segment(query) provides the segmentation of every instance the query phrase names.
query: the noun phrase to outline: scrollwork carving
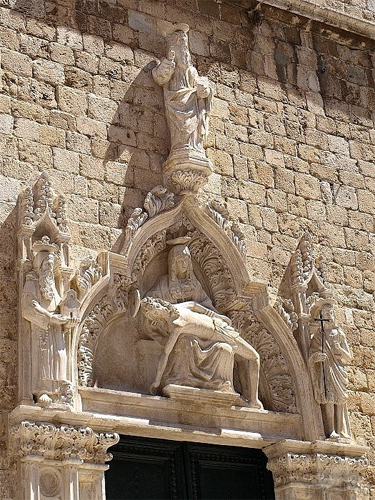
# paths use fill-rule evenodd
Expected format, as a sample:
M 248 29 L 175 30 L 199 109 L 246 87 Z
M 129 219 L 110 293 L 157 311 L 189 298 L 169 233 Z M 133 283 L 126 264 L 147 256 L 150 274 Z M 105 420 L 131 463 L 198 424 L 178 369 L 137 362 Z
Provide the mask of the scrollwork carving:
M 293 386 L 293 382 L 285 359 L 281 351 L 279 346 L 271 334 L 260 325 L 251 312 L 250 303 L 241 310 L 230 312 L 230 318 L 241 334 L 250 344 L 254 346 L 260 357 L 261 371 L 263 376 L 266 378 L 270 393 L 270 398 L 271 410 L 291 413 L 297 413 L 296 400 Z
M 150 237 L 140 251 L 138 255 L 133 268 L 133 272 L 137 275 L 143 274 L 147 266 L 151 261 L 153 257 L 165 249 L 166 245 L 166 232 L 167 231 L 163 230 Z
M 103 269 L 92 256 L 88 256 L 81 262 L 79 267 L 76 272 L 73 281 L 78 291 L 78 296 L 80 300 L 87 294 L 89 290 L 94 284 L 98 282 L 103 275 Z
M 115 273 L 113 277 L 113 281 L 115 288 L 114 300 L 118 310 L 122 310 L 126 311 L 128 308 L 129 296 L 129 289 L 132 283 L 132 279 L 127 276 L 117 273 Z
M 113 313 L 113 306 L 105 296 L 100 302 L 95 305 L 93 309 L 84 322 L 80 336 L 77 356 L 78 358 L 78 378 L 80 386 L 93 386 L 94 382 L 92 377 L 93 365 L 92 366 L 97 340 L 99 335 L 108 319 Z
M 219 250 L 212 244 L 212 242 L 201 233 L 197 232 L 189 246 L 193 258 L 200 266 L 208 280 L 216 308 L 224 313 L 228 310 L 228 305 L 235 300 L 234 285 L 233 278 L 228 268 L 223 265 L 224 260 L 220 254 Z

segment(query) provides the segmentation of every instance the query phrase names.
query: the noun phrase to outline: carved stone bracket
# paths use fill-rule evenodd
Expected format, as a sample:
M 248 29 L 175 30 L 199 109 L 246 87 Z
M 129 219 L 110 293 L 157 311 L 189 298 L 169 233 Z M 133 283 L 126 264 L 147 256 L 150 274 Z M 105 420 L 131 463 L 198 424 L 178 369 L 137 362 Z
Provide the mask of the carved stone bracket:
M 363 486 L 363 481 L 361 475 L 369 463 L 363 454 L 368 450 L 363 447 L 349 446 L 344 450 L 325 442 L 308 443 L 288 442 L 282 442 L 269 447 L 264 450 L 269 458 L 267 468 L 272 471 L 274 479 L 276 500 L 295 500 L 303 498 L 309 500 L 341 499 L 346 500 L 364 500 L 368 498 L 368 491 Z

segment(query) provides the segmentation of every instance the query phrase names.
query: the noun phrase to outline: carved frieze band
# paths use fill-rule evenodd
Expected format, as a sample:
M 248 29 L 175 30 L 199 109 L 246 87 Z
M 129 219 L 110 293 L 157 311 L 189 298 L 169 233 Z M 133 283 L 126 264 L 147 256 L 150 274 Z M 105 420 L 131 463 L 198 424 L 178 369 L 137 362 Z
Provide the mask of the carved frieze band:
M 107 452 L 108 448 L 116 444 L 119 440 L 118 434 L 114 433 L 98 433 L 89 427 L 84 427 L 76 428 L 69 425 L 63 425 L 57 426 L 51 423 L 37 423 L 30 421 L 23 421 L 19 424 L 11 427 L 11 435 L 14 453 L 21 457 L 25 457 L 29 455 L 40 456 L 46 459 L 56 460 L 77 459 L 93 463 L 103 463 L 112 459 L 112 455 Z

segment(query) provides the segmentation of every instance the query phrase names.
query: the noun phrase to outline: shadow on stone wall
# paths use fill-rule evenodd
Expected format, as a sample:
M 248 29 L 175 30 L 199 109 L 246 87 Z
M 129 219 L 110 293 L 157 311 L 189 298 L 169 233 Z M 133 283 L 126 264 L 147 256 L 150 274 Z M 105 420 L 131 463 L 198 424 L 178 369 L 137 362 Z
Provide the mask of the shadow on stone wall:
M 1 339 L 0 346 L 0 406 L 3 411 L 10 410 L 15 406 L 16 398 L 17 345 L 16 344 L 18 324 L 17 326 L 18 289 L 16 264 L 17 246 L 16 236 L 17 214 L 17 209 L 9 207 L 4 204 L 8 214 L 0 228 L 0 335 Z
M 104 160 L 104 168 L 109 178 L 111 168 L 123 170 L 123 186 L 125 186 L 125 193 L 122 202 L 122 212 L 119 222 L 119 227 L 123 227 L 134 208 L 143 205 L 145 195 L 155 186 L 162 183 L 162 165 L 166 158 L 169 148 L 169 140 L 165 118 L 162 91 L 154 82 L 151 73 L 157 62 L 151 60 L 138 73 L 121 101 L 108 129 L 108 137 L 109 143 Z

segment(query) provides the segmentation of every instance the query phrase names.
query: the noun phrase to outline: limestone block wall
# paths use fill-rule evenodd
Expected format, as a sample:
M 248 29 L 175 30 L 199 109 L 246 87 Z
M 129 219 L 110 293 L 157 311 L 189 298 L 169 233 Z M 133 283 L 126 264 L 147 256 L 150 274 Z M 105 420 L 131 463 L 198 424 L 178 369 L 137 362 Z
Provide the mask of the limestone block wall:
M 14 470 L 6 452 L 6 414 L 16 406 L 17 314 L 16 245 L 16 200 L 22 187 L 32 185 L 42 171 L 47 171 L 57 191 L 66 194 L 73 243 L 72 262 L 97 251 L 113 249 L 133 208 L 142 205 L 146 192 L 162 181 L 161 167 L 169 148 L 161 89 L 153 82 L 151 74 L 155 59 L 164 56 L 163 22 L 184 22 L 190 24 L 190 48 L 198 71 L 214 82 L 215 94 L 207 153 L 216 168 L 200 198 L 226 200 L 231 218 L 239 220 L 247 238 L 247 261 L 250 274 L 257 280 L 266 281 L 275 297 L 290 257 L 305 229 L 312 233 L 315 253 L 326 260 L 328 280 L 332 283 L 339 304 L 337 315 L 355 354 L 349 370 L 350 388 L 349 409 L 352 429 L 359 442 L 372 446 L 367 474 L 375 499 L 375 302 L 375 223 L 374 41 L 264 4 L 256 16 L 249 15 L 248 6 L 210 0 L 15 0 L 0 7 L 1 86 L 0 113 L 0 498 L 15 497 Z M 370 0 L 363 4 L 348 3 L 372 19 L 374 7 Z

